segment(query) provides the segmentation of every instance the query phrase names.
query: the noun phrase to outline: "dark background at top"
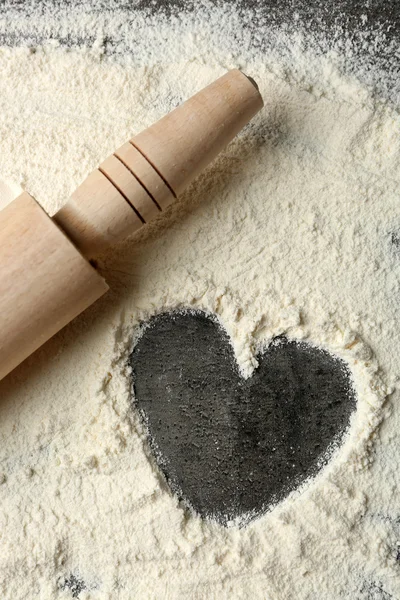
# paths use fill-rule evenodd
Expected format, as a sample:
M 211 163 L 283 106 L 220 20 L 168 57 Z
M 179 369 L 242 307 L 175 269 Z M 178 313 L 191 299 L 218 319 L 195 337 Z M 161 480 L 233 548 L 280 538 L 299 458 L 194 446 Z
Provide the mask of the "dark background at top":
M 305 39 L 312 39 L 312 45 L 324 52 L 327 45 L 336 47 L 338 42 L 346 42 L 340 48 L 343 69 L 347 72 L 356 74 L 366 85 L 377 90 L 380 96 L 389 99 L 393 104 L 400 105 L 400 52 L 399 48 L 400 32 L 400 0 L 365 0 L 361 1 L 347 0 L 239 0 L 223 2 L 215 0 L 209 0 L 208 5 L 234 5 L 238 11 L 253 11 L 250 28 L 260 32 L 270 27 L 292 31 L 299 29 L 306 34 Z M 79 24 L 79 13 L 89 13 L 93 15 L 112 16 L 116 10 L 127 14 L 122 20 L 129 26 L 129 21 L 134 21 L 136 10 L 149 14 L 162 13 L 169 15 L 181 11 L 196 11 L 197 0 L 139 0 L 135 1 L 121 0 L 79 0 L 75 2 L 48 0 L 29 2 L 25 0 L 0 0 L 0 44 L 13 46 L 23 44 L 34 46 L 52 38 L 69 47 L 79 46 L 93 41 L 93 30 L 78 34 L 53 31 L 51 26 L 43 28 L 41 33 L 26 25 L 27 17 L 34 15 L 46 23 L 46 13 L 50 13 L 53 20 L 66 12 L 76 13 Z M 105 41 L 104 48 L 106 54 L 123 54 L 130 50 L 125 48 L 118 32 L 111 32 Z M 261 44 L 268 54 L 270 40 L 267 31 L 265 36 L 258 36 L 257 44 Z M 23 22 L 21 33 L 15 34 L 15 25 Z M 248 23 L 248 18 L 243 21 Z
M 233 4 L 238 7 L 255 9 L 272 24 L 292 23 L 296 14 L 304 25 L 312 31 L 319 31 L 328 35 L 339 26 L 356 39 L 360 30 L 364 31 L 373 28 L 383 29 L 387 34 L 388 40 L 400 37 L 400 2 L 396 0 L 365 0 L 360 2 L 351 0 L 241 0 L 222 2 L 211 0 L 210 4 L 218 5 L 223 4 Z M 178 10 L 196 11 L 196 1 L 190 0 L 185 2 L 181 0 L 138 0 L 137 2 L 125 0 L 100 0 L 93 2 L 93 8 L 87 0 L 78 0 L 74 2 L 51 0 L 43 0 L 33 3 L 22 0 L 0 0 L 0 15 L 5 16 L 19 13 L 24 15 L 37 14 L 44 14 L 51 8 L 58 7 L 62 10 L 79 10 L 103 13 L 121 10 L 131 13 L 138 10 L 147 10 L 152 13 L 159 12 L 170 14 Z M 254 27 L 258 26 L 256 17 Z
M 308 0 L 303 1 L 295 0 L 238 0 L 234 2 L 219 2 L 212 0 L 209 4 L 234 4 L 241 7 L 258 9 L 268 16 L 272 23 L 290 23 L 295 13 L 312 28 L 316 27 L 328 31 L 333 26 L 342 25 L 349 31 L 358 29 L 361 24 L 361 17 L 367 15 L 367 26 L 372 24 L 385 26 L 390 25 L 388 32 L 390 37 L 398 35 L 400 30 L 400 3 L 396 0 L 366 0 L 359 2 L 352 0 Z M 93 5 L 93 11 L 102 13 L 118 9 L 130 12 L 137 10 L 149 10 L 153 13 L 159 11 L 171 13 L 177 10 L 196 10 L 196 1 L 168 0 L 140 0 L 136 2 L 124 0 L 114 0 L 110 2 L 100 0 Z M 90 8 L 90 2 L 78 0 L 74 2 L 50 0 L 43 0 L 36 3 L 31 3 L 24 0 L 2 0 L 0 4 L 0 14 L 5 15 L 14 10 L 29 16 L 33 12 L 43 14 L 51 7 L 57 6 L 63 9 Z

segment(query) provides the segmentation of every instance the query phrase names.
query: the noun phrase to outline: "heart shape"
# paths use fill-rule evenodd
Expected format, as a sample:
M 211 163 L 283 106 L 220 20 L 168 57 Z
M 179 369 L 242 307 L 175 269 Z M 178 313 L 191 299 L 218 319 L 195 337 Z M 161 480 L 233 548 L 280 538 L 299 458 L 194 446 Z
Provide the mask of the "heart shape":
M 200 311 L 180 312 L 158 314 L 148 322 L 130 357 L 136 404 L 147 426 L 150 445 L 156 460 L 172 491 L 201 516 L 226 524 L 239 519 L 243 523 L 260 514 L 285 496 L 307 478 L 316 474 L 329 458 L 331 447 L 340 441 L 349 424 L 349 417 L 357 404 L 349 370 L 343 361 L 324 350 L 303 342 L 277 337 L 258 357 L 259 365 L 250 378 L 244 379 L 240 374 L 229 337 L 216 319 Z

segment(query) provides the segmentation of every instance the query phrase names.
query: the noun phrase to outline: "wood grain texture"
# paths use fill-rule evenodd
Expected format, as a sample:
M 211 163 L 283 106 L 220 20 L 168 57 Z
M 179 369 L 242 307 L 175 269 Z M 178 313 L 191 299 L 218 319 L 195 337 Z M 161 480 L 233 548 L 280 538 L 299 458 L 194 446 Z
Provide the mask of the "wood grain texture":
M 79 252 L 64 234 L 29 194 L 23 193 L 0 212 L 0 380 L 46 341 L 107 291 L 108 287 L 105 281 Z
M 87 258 L 91 258 L 100 253 L 109 246 L 115 244 L 140 228 L 144 224 L 115 186 L 107 178 L 107 177 L 96 168 L 83 182 L 72 195 L 67 203 L 53 218 L 73 242 Z

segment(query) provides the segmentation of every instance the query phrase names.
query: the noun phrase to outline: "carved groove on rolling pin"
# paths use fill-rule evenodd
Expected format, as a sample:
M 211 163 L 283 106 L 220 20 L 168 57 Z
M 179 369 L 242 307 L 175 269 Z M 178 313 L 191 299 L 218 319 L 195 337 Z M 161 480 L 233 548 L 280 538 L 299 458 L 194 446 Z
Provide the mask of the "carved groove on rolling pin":
M 147 192 L 155 199 L 162 210 L 165 210 L 169 205 L 175 201 L 175 197 L 163 179 L 152 165 L 134 145 L 134 143 L 127 142 L 115 151 L 115 156 L 119 158 L 130 170 L 142 184 Z
M 114 180 L 105 172 L 103 168 L 99 166 L 98 169 L 107 179 L 115 188 L 130 206 L 142 222 L 144 224 L 146 224 L 146 222 L 142 216 L 136 208 L 131 203 L 126 195 Z
M 163 211 L 161 207 L 155 198 L 140 179 L 124 160 L 124 159 L 114 153 L 115 158 L 119 160 L 122 164 L 131 174 L 133 176 L 146 192 L 157 207 L 159 211 Z
M 153 163 L 133 141 L 134 140 L 129 140 L 129 142 L 147 161 L 156 172 L 163 181 L 164 183 L 168 188 L 176 200 L 177 196 L 177 195 L 169 183 L 162 174 Z

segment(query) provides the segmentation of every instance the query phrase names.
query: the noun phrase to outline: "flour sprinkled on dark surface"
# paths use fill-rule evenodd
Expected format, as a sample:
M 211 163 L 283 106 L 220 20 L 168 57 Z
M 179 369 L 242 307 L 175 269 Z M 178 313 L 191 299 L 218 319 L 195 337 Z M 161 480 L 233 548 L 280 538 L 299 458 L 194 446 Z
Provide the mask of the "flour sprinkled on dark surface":
M 130 359 L 136 403 L 148 427 L 150 444 L 157 462 L 172 490 L 203 517 L 225 524 L 240 517 L 245 521 L 260 514 L 270 505 L 282 499 L 308 477 L 316 474 L 329 457 L 329 449 L 343 437 L 356 402 L 349 371 L 343 361 L 314 346 L 282 337 L 275 339 L 258 358 L 259 366 L 248 380 L 240 375 L 229 336 L 214 318 L 198 311 L 187 313 L 165 313 L 152 319 L 134 349 Z
M 78 598 L 81 592 L 87 589 L 84 581 L 77 574 L 71 574 L 63 580 L 60 584 L 60 588 L 63 590 L 68 590 L 70 593 L 72 598 Z

